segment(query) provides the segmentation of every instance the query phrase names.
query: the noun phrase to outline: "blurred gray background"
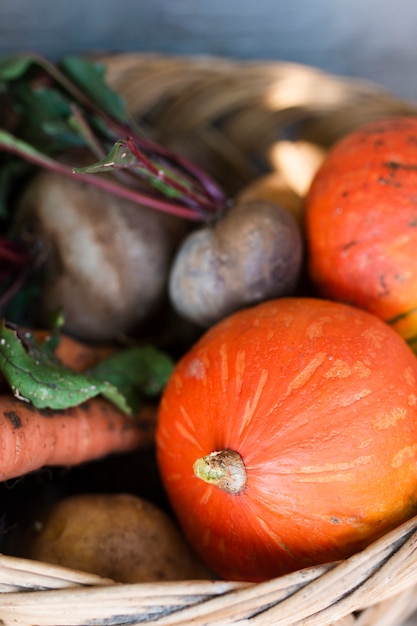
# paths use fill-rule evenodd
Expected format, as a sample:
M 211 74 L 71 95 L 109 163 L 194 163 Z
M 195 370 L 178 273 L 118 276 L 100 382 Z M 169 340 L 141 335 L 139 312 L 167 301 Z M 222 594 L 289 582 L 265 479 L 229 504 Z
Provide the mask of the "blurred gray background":
M 115 52 L 126 51 L 157 51 L 182 54 L 209 54 L 243 58 L 286 60 L 306 63 L 341 75 L 361 77 L 374 81 L 400 96 L 417 100 L 417 2 L 412 0 L 333 0 L 48 0 L 0 0 L 0 54 L 22 51 L 36 51 L 55 59 L 67 53 L 97 51 Z

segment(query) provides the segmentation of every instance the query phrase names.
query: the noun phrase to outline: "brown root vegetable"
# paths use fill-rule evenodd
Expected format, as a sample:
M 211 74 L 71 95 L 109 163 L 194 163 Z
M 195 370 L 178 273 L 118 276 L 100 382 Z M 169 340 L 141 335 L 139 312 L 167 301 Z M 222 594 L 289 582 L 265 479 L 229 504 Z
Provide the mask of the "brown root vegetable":
M 262 200 L 277 203 L 294 215 L 300 227 L 303 229 L 304 217 L 304 199 L 292 189 L 284 178 L 281 173 L 277 171 L 273 171 L 263 175 L 255 179 L 240 191 L 236 199 L 237 202 L 256 201 Z
M 187 227 L 185 220 L 115 196 L 83 182 L 49 171 L 40 171 L 28 185 L 21 200 L 18 212 L 18 227 L 23 236 L 36 252 L 39 262 L 43 261 L 42 302 L 42 321 L 46 321 L 51 314 L 61 309 L 65 321 L 64 330 L 84 340 L 110 341 L 122 333 L 130 332 L 155 311 L 166 294 L 167 277 L 173 254 Z
M 207 578 L 211 575 L 196 557 L 167 513 L 146 499 L 129 494 L 101 494 L 96 493 L 68 496 L 53 504 L 33 521 L 23 542 L 23 557 L 39 561 L 56 564 L 82 571 L 93 573 L 118 582 L 129 583 Z
M 28 402 L 18 399 L 11 392 L 0 393 L 0 451 L 1 455 L 0 474 L 0 482 L 28 474 L 43 467 L 60 466 L 72 467 L 113 454 L 126 452 L 141 448 L 149 448 L 153 445 L 157 420 L 155 405 L 144 403 L 134 417 L 128 416 L 100 395 L 69 409 L 38 409 Z
M 169 282 L 169 295 L 174 308 L 185 318 L 202 327 L 207 327 L 229 314 L 247 306 L 272 298 L 292 294 L 296 289 L 301 271 L 303 255 L 303 243 L 300 229 L 293 215 L 278 204 L 262 200 L 235 203 L 217 222 L 188 234 L 180 245 L 172 265 Z

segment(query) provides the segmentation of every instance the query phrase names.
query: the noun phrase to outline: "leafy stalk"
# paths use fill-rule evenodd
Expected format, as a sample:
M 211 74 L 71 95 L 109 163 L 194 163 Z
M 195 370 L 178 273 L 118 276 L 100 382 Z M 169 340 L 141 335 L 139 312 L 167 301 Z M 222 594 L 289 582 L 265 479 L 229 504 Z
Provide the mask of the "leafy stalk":
M 30 284 L 23 288 L 33 270 L 27 251 L 19 242 L 11 240 L 8 220 L 13 217 L 6 204 L 14 181 L 26 174 L 32 167 L 49 170 L 84 182 L 125 199 L 190 220 L 205 220 L 221 211 L 226 203 L 224 193 L 210 177 L 191 162 L 146 138 L 130 118 L 121 98 L 108 87 L 104 79 L 105 68 L 99 64 L 76 57 L 68 57 L 58 66 L 35 54 L 0 58 L 0 148 L 1 168 L 0 219 L 4 227 L 0 239 L 0 311 L 17 304 L 22 295 L 30 296 Z M 15 396 L 40 408 L 67 408 L 101 394 L 127 414 L 135 414 L 143 397 L 152 397 L 160 393 L 172 371 L 173 361 L 150 346 L 121 351 L 92 370 L 81 374 L 67 370 L 46 345 L 38 345 L 34 339 L 7 323 L 3 317 L 0 321 L 0 376 L 8 383 Z M 77 169 L 62 162 L 58 154 L 69 152 L 74 148 L 89 148 L 93 160 L 100 160 L 88 167 Z M 111 170 L 113 177 L 97 175 Z
M 150 346 L 121 349 L 91 369 L 80 373 L 66 367 L 54 353 L 60 336 L 51 334 L 52 342 L 46 341 L 39 343 L 32 334 L 0 319 L 0 371 L 8 383 L 14 395 L 40 409 L 47 408 L 57 410 L 75 406 L 98 395 L 102 395 L 128 415 L 136 414 L 143 398 L 157 396 L 163 389 L 172 371 L 173 361 L 168 355 Z
M 132 180 L 132 185 L 120 185 L 87 175 L 94 170 L 84 170 L 83 180 L 91 184 L 136 202 L 192 220 L 202 220 L 224 209 L 226 197 L 214 180 L 192 162 L 145 137 L 130 118 L 122 100 L 105 82 L 104 66 L 75 56 L 65 58 L 59 67 L 39 55 L 33 54 L 6 58 L 0 61 L 0 80 L 20 97 L 18 106 L 29 109 L 19 116 L 29 121 L 29 129 L 36 123 L 36 113 L 39 118 L 35 133 L 53 133 L 61 141 L 67 141 L 69 148 L 77 139 L 89 147 L 96 158 L 111 153 L 111 146 L 122 142 L 134 158 L 126 167 L 134 174 L 151 186 L 151 191 L 140 193 Z M 11 152 L 35 165 L 68 175 L 80 176 L 83 170 L 71 171 L 50 155 L 45 154 L 39 145 L 32 145 L 19 135 L 15 137 L 5 129 L 0 131 L 0 150 Z M 68 108 L 67 119 L 51 111 L 51 103 L 55 99 L 62 109 Z M 108 157 L 105 166 L 107 171 L 121 166 Z M 29 73 L 34 67 L 39 71 L 34 76 Z M 47 94 L 45 98 L 39 97 L 41 93 Z
M 109 179 L 87 174 L 77 173 L 73 168 L 62 163 L 39 151 L 29 144 L 15 137 L 6 131 L 0 129 L 0 148 L 4 151 L 12 153 L 24 159 L 41 168 L 47 169 L 69 177 L 80 179 L 88 183 L 105 191 L 135 202 L 144 204 L 154 209 L 171 213 L 181 217 L 193 220 L 198 220 L 202 218 L 196 211 L 150 196 L 149 194 L 141 193 L 134 189 L 114 182 Z

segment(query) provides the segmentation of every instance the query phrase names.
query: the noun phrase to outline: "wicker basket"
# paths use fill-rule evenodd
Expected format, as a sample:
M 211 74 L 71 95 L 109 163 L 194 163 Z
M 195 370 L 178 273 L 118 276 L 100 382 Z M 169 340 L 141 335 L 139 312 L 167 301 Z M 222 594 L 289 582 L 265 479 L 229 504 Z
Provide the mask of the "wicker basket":
M 308 170 L 304 182 L 315 170 L 302 150 L 294 161 L 294 151 L 282 151 L 281 147 L 312 146 L 321 154 L 341 136 L 365 121 L 395 113 L 417 114 L 417 105 L 399 100 L 373 84 L 331 76 L 309 67 L 275 62 L 247 62 L 209 57 L 171 57 L 143 54 L 101 56 L 107 66 L 110 83 L 125 97 L 131 113 L 155 138 L 189 157 L 212 173 L 230 194 L 234 194 L 259 175 L 272 169 L 280 170 L 288 185 L 295 184 L 304 166 Z M 123 584 L 76 571 L 8 556 L 0 557 L 0 623 L 6 626 L 14 624 L 53 626 L 139 624 L 196 626 L 237 624 L 259 626 L 400 626 L 417 608 L 417 517 L 387 534 L 363 551 L 344 561 L 305 569 L 261 584 L 209 580 L 165 583 Z

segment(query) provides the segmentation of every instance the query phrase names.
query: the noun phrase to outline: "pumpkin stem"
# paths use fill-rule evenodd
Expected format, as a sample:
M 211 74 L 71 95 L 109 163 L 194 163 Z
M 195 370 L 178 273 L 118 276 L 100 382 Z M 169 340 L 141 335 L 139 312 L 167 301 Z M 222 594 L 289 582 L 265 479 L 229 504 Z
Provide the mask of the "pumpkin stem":
M 247 478 L 245 466 L 242 458 L 238 452 L 228 449 L 219 451 L 215 451 L 204 457 L 197 459 L 193 466 L 195 475 L 202 480 L 208 483 L 218 487 L 227 493 L 233 495 L 240 494 L 245 487 Z

